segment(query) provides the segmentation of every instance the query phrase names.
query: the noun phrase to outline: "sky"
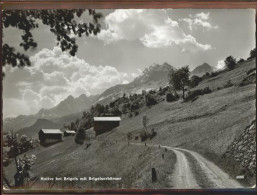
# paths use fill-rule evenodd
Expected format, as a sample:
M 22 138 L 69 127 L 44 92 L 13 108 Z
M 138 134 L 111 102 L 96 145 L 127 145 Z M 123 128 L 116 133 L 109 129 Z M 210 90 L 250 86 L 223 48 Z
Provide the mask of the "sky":
M 70 95 L 77 97 L 82 94 L 91 95 L 99 94 L 108 88 L 117 84 L 124 84 L 130 82 L 136 77 L 140 75 L 144 69 L 156 63 L 161 64 L 166 62 L 176 68 L 188 65 L 191 70 L 205 62 L 216 68 L 223 68 L 225 58 L 230 55 L 236 58 L 247 58 L 251 49 L 255 48 L 255 10 L 251 9 L 232 10 L 222 9 L 127 9 L 120 10 L 96 10 L 104 14 L 100 22 L 102 27 L 101 32 L 96 36 L 75 37 L 79 47 L 77 54 L 73 57 L 59 48 L 56 43 L 56 37 L 49 31 L 49 27 L 38 21 L 40 27 L 31 32 L 38 44 L 37 49 L 26 51 L 33 65 L 22 69 L 5 66 L 3 69 L 6 75 L 3 80 L 3 117 L 14 117 L 21 114 L 25 115 L 34 114 L 42 108 L 51 108 Z M 17 51 L 24 52 L 20 46 L 22 32 L 15 28 L 9 27 L 3 29 L 3 42 L 15 47 Z M 91 21 L 86 11 L 77 21 L 82 22 Z

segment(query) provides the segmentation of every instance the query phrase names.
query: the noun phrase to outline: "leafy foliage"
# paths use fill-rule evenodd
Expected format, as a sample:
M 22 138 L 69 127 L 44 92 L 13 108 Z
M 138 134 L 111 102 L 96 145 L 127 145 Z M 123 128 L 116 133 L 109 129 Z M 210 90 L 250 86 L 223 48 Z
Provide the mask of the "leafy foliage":
M 245 61 L 243 58 L 240 58 L 238 61 L 238 63 L 241 63 Z
M 22 135 L 19 140 L 17 134 L 13 134 L 15 133 L 12 131 L 11 132 L 4 135 L 4 141 L 3 145 L 4 147 L 8 147 L 9 149 L 7 152 L 7 157 L 9 158 L 13 158 L 18 155 L 28 151 L 29 150 L 35 148 L 37 143 L 38 143 L 38 140 L 32 138 L 28 139 L 26 135 Z
M 193 101 L 200 95 L 208 94 L 212 92 L 212 90 L 208 87 L 203 88 L 205 89 L 200 89 L 189 91 L 186 98 L 185 97 L 185 101 L 193 100 L 191 101 Z
M 116 107 L 112 109 L 111 114 L 113 114 L 115 116 L 121 116 L 122 114 L 122 112 L 118 109 L 120 108 Z
M 3 148 L 4 152 L 4 157 L 3 161 L 5 166 L 8 166 L 11 157 L 15 159 L 16 173 L 14 176 L 15 183 L 15 187 L 19 187 L 24 185 L 25 184 L 30 180 L 31 176 L 30 170 L 32 165 L 34 164 L 34 161 L 36 158 L 35 154 L 30 157 L 25 154 L 23 157 L 17 158 L 20 154 L 29 150 L 30 149 L 35 148 L 35 140 L 31 139 L 28 139 L 26 135 L 22 135 L 19 141 L 18 137 L 19 136 L 12 131 L 11 130 L 10 133 L 6 133 L 4 138 Z M 3 179 L 9 183 L 7 177 Z M 6 148 L 10 148 L 8 152 L 5 150 Z
M 235 69 L 234 68 L 236 65 L 236 60 L 233 56 L 229 56 L 225 59 L 224 63 L 225 61 L 225 64 L 229 70 Z
M 155 98 L 151 95 L 147 95 L 146 98 L 146 106 L 150 107 L 150 106 L 158 104 L 157 103 L 157 102 Z
M 194 88 L 194 87 L 198 86 L 198 85 L 202 80 L 202 78 L 195 75 L 191 77 L 190 82 L 190 87 Z
M 166 100 L 167 102 L 171 102 L 175 101 L 179 98 L 178 95 L 174 94 L 170 92 L 171 93 L 167 93 L 166 96 Z
M 141 131 L 140 133 L 140 137 L 141 141 L 143 141 L 147 140 L 149 136 L 147 132 L 145 131 Z
M 30 181 L 31 177 L 31 173 L 30 171 L 32 166 L 35 162 L 36 157 L 35 155 L 31 155 L 31 157 L 30 157 L 25 154 L 25 155 L 17 160 L 17 166 L 16 164 L 17 171 L 14 177 L 15 179 L 15 187 L 18 187 L 22 186 L 26 183 Z
M 176 90 L 182 90 L 183 92 L 183 100 L 184 98 L 185 87 L 189 85 L 190 83 L 189 76 L 190 72 L 189 71 L 189 67 L 187 66 L 185 67 L 183 67 L 177 70 L 174 70 L 172 69 L 169 75 L 169 82 L 173 87 Z
M 81 144 L 82 145 L 83 144 L 85 139 L 86 139 L 86 134 L 85 130 L 82 126 L 81 124 L 77 131 L 75 137 L 75 141 L 77 144 Z
M 248 59 L 255 58 L 256 58 L 256 48 L 254 48 L 254 49 L 250 51 L 250 55 Z
M 3 25 L 5 28 L 12 27 L 22 30 L 23 34 L 21 37 L 22 39 L 20 46 L 26 51 L 31 48 L 37 48 L 37 43 L 34 39 L 33 35 L 30 31 L 39 27 L 38 21 L 42 20 L 42 23 L 49 26 L 51 32 L 55 35 L 57 39 L 57 43 L 63 51 L 67 51 L 73 56 L 77 53 L 78 46 L 76 43 L 76 39 L 71 37 L 72 34 L 77 35 L 80 37 L 83 35 L 89 36 L 91 34 L 97 35 L 100 31 L 100 25 L 98 21 L 102 17 L 101 13 L 96 12 L 95 10 L 89 9 L 88 14 L 93 18 L 92 22 L 84 23 L 79 23 L 76 21 L 76 17 L 80 17 L 85 10 L 64 10 L 58 9 L 60 10 L 5 10 L 3 13 Z M 24 54 L 18 53 L 20 52 L 15 52 L 15 48 L 8 45 L 9 44 L 3 44 L 3 65 L 9 64 L 13 66 L 13 67 L 18 66 L 18 67 L 29 66 L 31 65 L 29 58 Z

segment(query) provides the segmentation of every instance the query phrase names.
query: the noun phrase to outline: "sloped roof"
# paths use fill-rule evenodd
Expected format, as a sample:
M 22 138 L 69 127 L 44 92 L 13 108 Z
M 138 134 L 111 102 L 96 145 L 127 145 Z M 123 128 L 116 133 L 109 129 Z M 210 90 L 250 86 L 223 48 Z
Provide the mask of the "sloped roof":
M 59 129 L 41 129 L 42 132 L 46 134 L 63 134 L 63 132 Z
M 94 117 L 94 121 L 121 121 L 121 118 L 119 117 Z
M 73 130 L 65 130 L 66 133 L 77 133 Z

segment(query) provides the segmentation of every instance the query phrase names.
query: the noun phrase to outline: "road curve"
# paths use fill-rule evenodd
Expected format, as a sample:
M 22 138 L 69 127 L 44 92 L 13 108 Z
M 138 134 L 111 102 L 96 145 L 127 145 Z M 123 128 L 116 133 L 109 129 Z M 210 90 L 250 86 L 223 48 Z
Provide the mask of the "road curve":
M 167 150 L 171 150 L 177 155 L 177 160 L 174 173 L 172 175 L 172 182 L 173 188 L 180 189 L 205 189 L 210 188 L 214 189 L 219 188 L 219 189 L 234 188 L 245 188 L 241 184 L 232 178 L 226 173 L 213 163 L 206 159 L 202 156 L 196 152 L 189 150 L 180 148 L 161 145 L 147 144 L 147 146 L 154 147 L 167 148 Z M 138 143 L 132 143 L 130 144 L 143 146 L 146 144 Z

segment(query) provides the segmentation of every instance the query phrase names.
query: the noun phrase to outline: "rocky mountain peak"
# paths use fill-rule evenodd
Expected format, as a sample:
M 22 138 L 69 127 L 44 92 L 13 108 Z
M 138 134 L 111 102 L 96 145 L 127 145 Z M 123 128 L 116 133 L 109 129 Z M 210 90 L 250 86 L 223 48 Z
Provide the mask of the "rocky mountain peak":
M 207 63 L 204 63 L 200 65 L 195 68 L 191 73 L 193 75 L 201 76 L 207 73 L 207 72 L 210 73 L 214 71 L 214 68 Z

